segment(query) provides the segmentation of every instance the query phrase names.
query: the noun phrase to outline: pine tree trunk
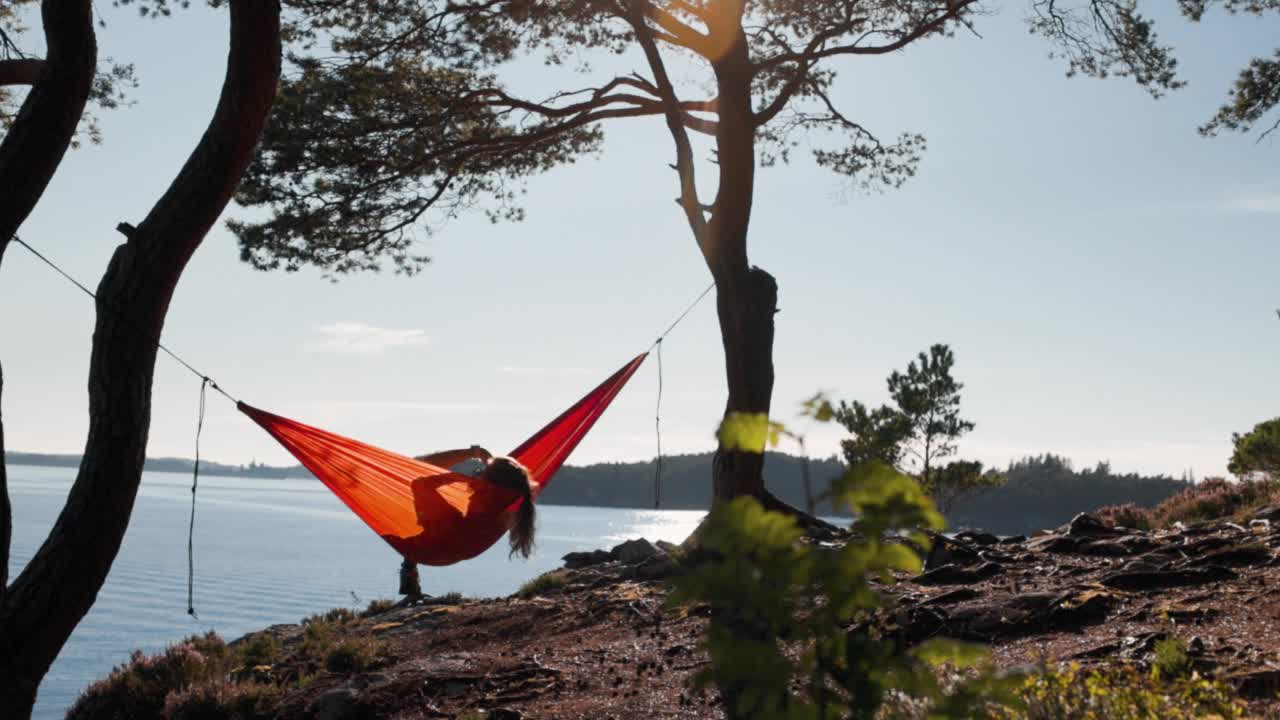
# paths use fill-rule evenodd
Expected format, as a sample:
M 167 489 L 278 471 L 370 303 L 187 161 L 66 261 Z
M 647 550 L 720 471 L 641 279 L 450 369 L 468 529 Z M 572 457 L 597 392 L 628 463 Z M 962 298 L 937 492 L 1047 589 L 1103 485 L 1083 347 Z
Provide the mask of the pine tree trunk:
M 96 67 L 97 55 L 91 4 L 88 0 L 43 0 L 42 19 L 48 53 L 41 72 L 0 145 L 0 259 L 5 248 L 42 195 L 71 142 L 87 101 Z
M 228 203 L 251 157 L 275 97 L 280 67 L 279 0 L 231 0 L 231 47 L 222 95 L 209 128 L 169 189 L 114 255 L 98 288 L 97 316 L 89 374 L 90 427 L 78 476 L 52 532 L 13 584 L 0 611 L 0 659 L 10 667 L 0 667 L 8 694 L 0 695 L 0 718 L 29 718 L 35 689 L 76 625 L 93 604 L 122 542 L 140 481 L 150 422 L 150 397 L 158 344 L 170 300 L 188 260 Z
M 717 285 L 717 308 L 724 352 L 728 395 L 725 414 L 741 413 L 769 415 L 774 378 L 772 353 L 777 296 L 776 280 L 765 271 L 748 265 L 747 242 L 754 192 L 755 157 L 754 148 L 755 132 L 751 90 L 752 69 L 745 34 L 738 29 L 735 42 L 720 59 L 713 63 L 719 94 L 719 118 L 717 140 L 719 171 L 719 188 L 703 250 Z M 719 503 L 744 495 L 764 496 L 763 453 L 724 447 L 723 443 L 716 455 L 713 483 L 714 501 Z
M 725 415 L 744 413 L 769 415 L 774 381 L 772 354 L 774 334 L 774 315 L 777 311 L 777 286 L 772 276 L 757 267 L 732 278 L 718 278 L 717 305 L 727 372 L 728 392 Z M 716 456 L 714 475 L 714 500 L 720 503 L 744 495 L 760 496 L 764 494 L 763 453 L 721 447 Z
M 0 608 L 4 603 L 8 580 L 8 564 L 10 551 L 12 531 L 12 510 L 7 487 L 7 473 L 5 461 L 5 451 L 3 417 L 3 392 L 4 384 L 3 369 L 0 365 Z M 3 252 L 3 247 L 0 247 L 0 256 Z
M 88 0 L 44 0 L 41 8 L 47 55 L 24 102 L 0 145 L 0 263 L 12 238 L 39 200 L 70 145 L 87 100 L 96 66 L 96 47 L 91 4 Z M 4 462 L 4 427 L 0 413 L 0 609 L 4 606 L 7 590 L 12 528 L 12 512 L 7 485 L 7 472 Z M 10 676 L 5 665 L 12 654 L 0 643 L 0 679 Z M 15 681 L 12 688 L 6 682 L 0 691 L 34 696 L 34 687 L 19 691 Z M 3 371 L 0 367 L 0 403 L 3 399 Z M 0 700 L 0 707 L 8 706 Z

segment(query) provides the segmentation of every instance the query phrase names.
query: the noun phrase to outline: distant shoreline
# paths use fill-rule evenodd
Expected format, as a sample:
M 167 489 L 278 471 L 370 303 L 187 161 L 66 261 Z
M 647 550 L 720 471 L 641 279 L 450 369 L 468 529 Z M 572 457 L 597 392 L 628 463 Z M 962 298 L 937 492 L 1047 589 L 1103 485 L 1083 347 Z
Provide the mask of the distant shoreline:
M 290 466 L 271 466 L 252 463 L 248 465 L 233 465 L 200 460 L 200 473 L 212 476 L 241 477 L 272 479 L 306 479 L 313 478 L 312 474 L 300 465 Z M 4 460 L 7 465 L 22 465 L 40 467 L 65 467 L 78 468 L 82 457 L 75 455 L 14 452 L 6 452 Z M 193 472 L 195 465 L 194 460 L 182 458 L 147 458 L 143 470 L 157 472 Z
M 966 499 L 952 507 L 947 519 L 952 528 L 980 529 L 998 535 L 1018 535 L 1063 525 L 1077 514 L 1110 505 L 1134 504 L 1148 509 L 1189 487 L 1189 482 L 1169 477 L 1114 472 L 1108 463 L 1077 469 L 1062 457 L 1046 454 L 1012 462 L 1007 468 L 1008 484 Z M 655 507 L 657 464 L 653 460 L 563 466 L 538 500 L 547 505 L 624 509 L 651 509 Z M 763 477 L 770 492 L 793 507 L 806 508 L 806 474 L 814 494 L 824 493 L 845 468 L 837 458 L 807 460 L 783 453 L 767 452 Z M 713 454 L 709 453 L 664 456 L 661 467 L 661 510 L 705 510 L 711 506 Z M 200 460 L 201 473 L 210 476 L 274 480 L 314 478 L 303 466 L 233 465 Z M 79 456 L 12 452 L 5 455 L 7 464 L 73 468 L 80 466 Z M 194 461 L 182 458 L 149 458 L 144 466 L 147 471 L 192 474 Z M 845 515 L 847 506 L 834 504 L 829 497 L 815 504 L 814 512 L 821 517 Z
M 655 462 L 649 460 L 623 463 L 598 463 L 584 466 L 566 465 L 559 470 L 556 481 L 539 498 L 546 505 L 623 509 L 654 509 Z M 712 464 L 712 453 L 663 456 L 662 510 L 706 511 L 711 505 L 710 475 Z M 802 459 L 787 454 L 770 452 L 766 457 L 766 475 L 774 492 L 797 507 L 804 507 Z M 236 465 L 200 460 L 200 472 L 203 476 L 272 480 L 295 479 L 314 480 L 314 476 L 303 466 Z M 10 452 L 5 455 L 5 464 L 41 467 L 78 468 L 81 458 L 75 455 Z M 191 474 L 196 466 L 191 458 L 148 458 L 144 466 L 145 471 Z M 815 489 L 824 489 L 842 470 L 842 465 L 834 459 L 814 460 L 810 462 Z M 819 514 L 839 514 L 828 502 L 818 508 Z

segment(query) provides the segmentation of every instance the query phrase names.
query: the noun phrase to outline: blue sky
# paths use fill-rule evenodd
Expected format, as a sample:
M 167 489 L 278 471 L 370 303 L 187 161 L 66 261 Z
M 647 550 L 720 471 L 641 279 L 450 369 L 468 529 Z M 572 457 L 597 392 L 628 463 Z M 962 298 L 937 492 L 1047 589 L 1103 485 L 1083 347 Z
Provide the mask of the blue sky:
M 870 195 L 854 193 L 806 158 L 759 175 L 750 249 L 752 260 L 779 278 L 775 417 L 810 433 L 814 452 L 834 452 L 840 433 L 795 419 L 800 402 L 818 390 L 875 403 L 885 400 L 884 377 L 935 341 L 953 345 L 967 414 L 979 427 L 961 444 L 962 454 L 1000 465 L 1026 454 L 1057 451 L 1084 465 L 1108 459 L 1120 470 L 1223 473 L 1232 434 L 1280 413 L 1277 271 L 1280 267 L 1280 146 L 1251 136 L 1199 137 L 1194 130 L 1218 106 L 1236 72 L 1252 55 L 1271 53 L 1280 24 L 1213 14 L 1201 26 L 1163 16 L 1162 35 L 1177 46 L 1188 88 L 1156 102 L 1126 80 L 1069 79 L 1022 22 L 1026 5 L 1014 0 L 977 26 L 983 36 L 931 41 L 894 56 L 842 62 L 836 95 L 846 112 L 886 137 L 917 130 L 930 142 L 918 176 L 900 190 Z M 178 290 L 165 329 L 165 342 L 247 402 L 407 453 L 477 443 L 508 450 L 648 343 L 710 280 L 677 207 L 670 140 L 660 120 L 612 125 L 603 153 L 530 182 L 525 223 L 494 226 L 476 215 L 441 226 L 420 242 L 434 263 L 416 277 L 359 274 L 330 282 L 313 271 L 263 274 L 239 263 L 233 237 L 219 224 L 194 258 Z M 106 143 L 71 153 L 20 235 L 93 286 L 119 238 L 116 223 L 141 220 L 199 138 L 217 97 L 226 52 L 225 16 L 200 6 L 158 23 L 101 5 L 100 53 L 136 63 L 140 81 L 135 106 L 103 115 Z M 18 246 L 10 248 L 0 269 L 7 446 L 18 451 L 77 452 L 83 445 L 92 305 Z M 704 303 L 665 345 L 664 448 L 670 452 L 708 451 L 723 404 L 722 354 L 712 303 Z M 648 363 L 577 453 L 575 463 L 652 457 L 656 364 Z M 150 455 L 192 455 L 198 381 L 163 356 L 157 369 Z M 285 452 L 221 398 L 212 399 L 201 452 L 220 461 L 287 463 Z M 542 84 L 537 61 L 510 70 L 514 79 Z

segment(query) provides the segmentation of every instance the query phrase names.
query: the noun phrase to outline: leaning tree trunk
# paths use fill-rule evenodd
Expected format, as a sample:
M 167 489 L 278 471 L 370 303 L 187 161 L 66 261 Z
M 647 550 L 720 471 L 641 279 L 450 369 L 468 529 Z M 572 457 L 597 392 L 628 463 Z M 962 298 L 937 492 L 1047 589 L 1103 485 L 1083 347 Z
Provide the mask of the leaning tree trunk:
M 0 262 L 12 238 L 38 202 L 71 143 L 89 94 L 96 66 L 96 44 L 90 0 L 44 0 L 41 9 L 47 52 L 45 60 L 22 60 L 27 73 L 6 78 L 6 83 L 19 84 L 31 83 L 32 87 L 0 146 Z M 12 521 L 4 457 L 3 421 L 0 415 L 0 608 L 5 602 Z M 6 677 L 4 663 L 13 653 L 0 644 L 0 677 Z M 3 395 L 3 372 L 0 368 L 0 401 Z
M 70 144 L 84 109 L 95 72 L 97 51 L 91 4 L 88 0 L 43 0 L 42 21 L 46 39 L 47 55 L 44 61 L 27 61 L 39 67 L 31 89 L 0 146 L 0 257 L 13 236 L 39 200 Z
M 169 189 L 113 256 L 98 289 L 97 316 L 89 374 L 89 432 L 79 472 L 63 510 L 48 538 L 13 584 L 0 611 L 0 676 L 6 678 L 0 697 L 0 718 L 29 718 L 37 686 L 76 625 L 92 605 L 122 542 L 140 481 L 150 421 L 150 398 L 157 348 L 168 306 L 185 265 L 231 198 L 262 131 L 278 86 L 280 54 L 279 0 L 232 0 L 230 54 L 222 93 L 209 128 Z
M 747 240 L 753 199 L 755 166 L 754 139 L 755 133 L 751 91 L 752 72 L 745 35 L 739 30 L 736 40 L 725 55 L 713 64 L 719 91 L 719 119 L 717 141 L 719 168 L 719 190 L 708 227 L 704 253 L 717 285 L 717 308 L 725 358 L 728 393 L 725 414 L 769 415 L 774 379 L 772 356 L 774 333 L 774 315 L 777 311 L 777 284 L 770 274 L 748 263 Z M 765 497 L 763 474 L 764 449 L 727 447 L 722 443 L 717 453 L 713 479 L 714 499 L 717 503 L 745 495 Z

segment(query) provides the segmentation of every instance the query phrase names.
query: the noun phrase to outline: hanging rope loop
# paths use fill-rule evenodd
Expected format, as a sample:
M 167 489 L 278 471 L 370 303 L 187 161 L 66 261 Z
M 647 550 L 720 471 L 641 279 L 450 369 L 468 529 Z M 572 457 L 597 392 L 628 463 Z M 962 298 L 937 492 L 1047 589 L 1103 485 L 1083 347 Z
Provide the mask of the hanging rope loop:
M 193 470 L 193 482 L 191 488 L 191 508 L 189 525 L 188 548 L 188 573 L 187 614 L 198 620 L 198 616 L 194 608 L 194 528 L 196 508 L 196 501 L 200 464 L 200 440 L 206 409 L 206 389 L 211 386 L 217 389 L 216 383 L 206 376 L 202 376 L 199 397 L 199 406 L 197 426 L 195 438 L 195 458 Z
M 658 387 L 655 411 L 655 428 L 657 448 L 655 463 L 654 492 L 654 509 L 658 510 L 661 506 L 661 487 L 663 458 L 661 428 L 660 424 L 663 387 L 662 337 L 655 342 L 658 371 Z
M 665 339 L 698 305 L 715 287 L 714 280 L 692 302 L 658 337 L 648 349 L 656 355 L 658 367 L 658 387 L 655 414 L 656 453 L 655 462 L 654 493 L 654 509 L 658 510 L 661 506 L 661 487 L 663 456 L 660 425 L 663 384 L 662 345 Z

